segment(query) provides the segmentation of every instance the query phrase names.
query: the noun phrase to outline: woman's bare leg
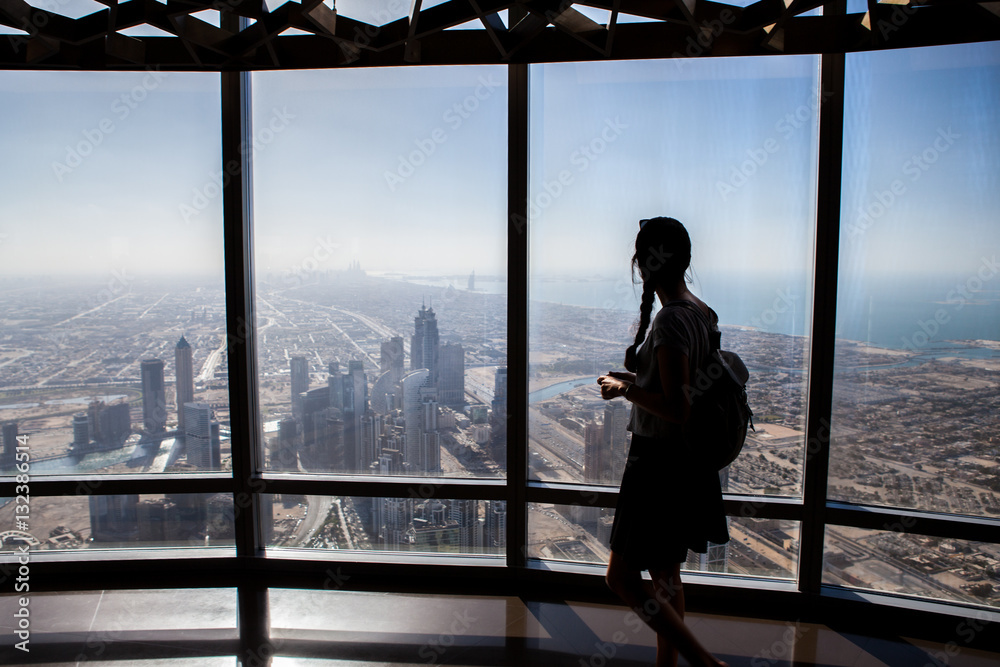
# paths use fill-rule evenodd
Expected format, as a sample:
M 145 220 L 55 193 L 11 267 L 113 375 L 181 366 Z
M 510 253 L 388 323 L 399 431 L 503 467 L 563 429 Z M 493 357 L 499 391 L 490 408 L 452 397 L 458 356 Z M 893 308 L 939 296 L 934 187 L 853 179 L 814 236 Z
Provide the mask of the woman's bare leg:
M 654 596 L 650 596 L 644 587 L 641 572 L 628 567 L 623 557 L 612 550 L 606 577 L 609 587 L 648 625 L 658 634 L 657 665 L 667 665 L 671 667 L 676 664 L 676 652 L 680 653 L 693 665 L 716 667 L 726 665 L 713 657 L 698 641 L 684 623 L 676 605 L 683 611 L 683 593 L 679 589 L 679 564 L 671 585 L 671 571 L 667 571 L 667 577 L 660 577 L 663 583 L 659 583 L 654 575 Z M 664 604 L 655 595 L 657 585 L 661 587 L 663 596 L 673 593 Z M 665 640 L 665 644 L 660 643 L 661 638 Z
M 652 591 L 655 598 L 659 603 L 671 606 L 682 621 L 684 617 L 684 593 L 680 575 L 680 563 L 669 569 L 650 569 Z M 664 635 L 657 633 L 657 652 L 656 667 L 677 667 L 678 653 L 676 648 Z

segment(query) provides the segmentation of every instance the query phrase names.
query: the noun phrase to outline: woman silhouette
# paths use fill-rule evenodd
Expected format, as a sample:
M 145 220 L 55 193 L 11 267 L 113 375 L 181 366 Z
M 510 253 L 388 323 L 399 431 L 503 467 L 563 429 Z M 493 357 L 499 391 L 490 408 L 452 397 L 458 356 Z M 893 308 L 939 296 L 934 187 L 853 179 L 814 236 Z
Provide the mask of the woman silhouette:
M 604 400 L 622 396 L 633 404 L 629 425 L 632 438 L 617 503 L 611 537 L 611 553 L 606 577 L 609 587 L 657 633 L 657 667 L 675 666 L 679 652 L 693 665 L 726 665 L 711 655 L 684 625 L 684 596 L 679 572 L 689 549 L 705 554 L 709 543 L 725 543 L 729 538 L 718 473 L 695 456 L 685 443 L 691 404 L 686 389 L 710 351 L 709 331 L 697 307 L 717 329 L 718 318 L 714 311 L 689 291 L 684 277 L 692 255 L 689 235 L 683 225 L 673 218 L 655 218 L 641 221 L 631 262 L 643 285 L 639 327 L 633 344 L 626 351 L 625 366 L 628 372 L 611 372 L 598 378 Z M 642 581 L 641 570 L 650 571 L 652 590 Z M 658 298 L 662 307 L 651 322 L 654 298 Z

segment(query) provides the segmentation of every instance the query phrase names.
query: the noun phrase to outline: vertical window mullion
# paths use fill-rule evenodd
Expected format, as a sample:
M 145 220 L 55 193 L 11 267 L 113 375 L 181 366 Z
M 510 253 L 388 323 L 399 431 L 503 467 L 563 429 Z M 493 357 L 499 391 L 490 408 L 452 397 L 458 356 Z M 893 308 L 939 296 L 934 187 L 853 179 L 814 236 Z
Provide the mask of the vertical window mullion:
M 525 565 L 527 553 L 527 515 L 526 494 L 528 449 L 527 445 L 528 273 L 528 165 L 529 155 L 528 80 L 529 66 L 525 63 L 509 64 L 508 141 L 508 310 L 507 319 L 508 333 L 507 370 L 508 374 L 507 415 L 507 478 L 508 497 L 507 520 L 507 562 L 509 567 L 520 568 Z
M 238 557 L 253 557 L 259 547 L 259 528 L 255 509 L 257 499 L 250 484 L 259 468 L 258 462 L 257 393 L 254 386 L 255 371 L 253 295 L 252 288 L 252 168 L 250 152 L 240 148 L 251 145 L 250 72 L 222 72 L 222 169 L 226 267 L 228 363 L 231 412 L 233 478 L 236 548 Z
M 818 593 L 822 577 L 826 515 L 834 361 L 838 262 L 839 250 L 843 139 L 845 55 L 841 54 L 826 54 L 821 57 L 819 132 L 819 158 L 814 266 L 814 294 L 806 426 L 806 452 L 803 489 L 804 510 L 798 583 L 801 592 Z

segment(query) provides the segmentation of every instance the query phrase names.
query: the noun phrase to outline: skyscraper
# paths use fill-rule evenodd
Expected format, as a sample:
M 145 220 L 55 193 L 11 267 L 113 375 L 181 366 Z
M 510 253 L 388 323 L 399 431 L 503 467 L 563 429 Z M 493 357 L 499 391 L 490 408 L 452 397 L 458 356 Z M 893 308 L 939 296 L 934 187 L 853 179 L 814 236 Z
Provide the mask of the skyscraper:
M 438 393 L 440 404 L 452 407 L 459 407 L 465 404 L 464 379 L 465 368 L 464 349 L 461 344 L 445 343 L 439 347 L 439 370 Z
M 419 388 L 421 408 L 421 438 L 418 469 L 424 472 L 436 473 L 441 472 L 440 452 L 441 448 L 440 437 L 438 430 L 438 410 L 437 389 L 432 386 Z
M 18 445 L 17 436 L 18 438 L 18 422 L 14 421 L 7 421 L 3 423 L 2 432 L 3 451 L 2 456 L 3 463 L 15 461 L 16 449 Z
M 506 428 L 507 384 L 507 367 L 497 367 L 494 384 L 494 394 L 491 406 L 490 420 L 491 434 L 490 453 L 495 462 L 505 466 L 506 460 L 507 443 Z
M 595 421 L 587 421 L 584 430 L 584 479 L 585 483 L 600 484 L 610 483 L 612 477 L 609 452 L 604 441 L 604 428 L 602 424 Z
M 485 500 L 485 521 L 483 541 L 485 549 L 490 552 L 503 551 L 506 547 L 506 500 Z
M 610 469 L 611 478 L 606 481 L 609 483 L 618 483 L 621 479 L 627 454 L 628 440 L 627 426 L 629 415 L 629 408 L 627 402 L 623 400 L 612 400 L 605 403 L 604 416 L 603 436 L 608 458 L 607 463 Z
M 138 537 L 138 514 L 139 494 L 125 494 L 123 495 L 90 495 L 89 500 L 89 506 L 91 529 L 91 539 L 95 542 L 121 542 L 133 540 Z
M 208 403 L 200 402 L 190 402 L 183 406 L 185 425 L 184 433 L 188 463 L 197 467 L 201 470 L 219 470 L 221 466 L 220 443 L 218 422 L 212 421 L 212 409 Z
M 437 423 L 438 413 L 437 390 L 430 382 L 429 371 L 425 368 L 406 375 L 402 381 L 403 391 L 403 415 L 405 423 L 405 461 L 410 473 L 427 472 L 440 472 L 440 436 Z
M 479 501 L 468 499 L 457 499 L 449 501 L 449 519 L 457 525 L 459 532 L 459 549 L 464 552 L 470 552 L 481 548 L 482 535 L 479 528 L 478 513 Z
M 339 363 L 335 361 L 331 361 L 328 365 L 328 382 L 330 407 L 342 410 L 344 408 L 343 399 L 343 381 L 344 377 L 339 371 Z
M 166 417 L 167 413 L 164 380 L 164 362 L 159 359 L 146 359 L 140 363 L 143 401 L 143 427 L 147 433 L 152 435 L 165 433 Z
M 185 425 L 184 406 L 194 401 L 194 383 L 192 349 L 183 335 L 175 346 L 176 403 L 178 414 L 178 430 L 183 434 Z
M 361 360 L 349 360 L 348 365 L 348 372 L 343 379 L 343 397 L 344 440 L 345 462 L 349 467 L 349 471 L 366 471 L 372 461 L 365 460 L 371 448 L 369 443 L 365 443 L 362 422 L 364 416 L 368 408 L 368 391 L 366 374 Z
M 430 370 L 430 383 L 436 386 L 438 381 L 439 336 L 436 316 L 432 308 L 426 308 L 423 304 L 414 321 L 415 332 L 411 340 L 411 370 L 417 370 L 424 368 Z
M 309 373 L 309 366 L 307 358 L 303 356 L 295 356 L 290 359 L 291 391 L 291 400 L 293 408 L 293 413 L 298 414 L 301 404 L 300 395 L 308 391 L 310 382 Z
M 82 412 L 74 415 L 73 420 L 73 438 L 72 447 L 75 452 L 82 452 L 89 449 L 90 441 L 90 420 L 87 413 Z
M 344 424 L 341 411 L 337 409 L 331 409 L 325 419 L 322 430 L 317 439 L 318 463 L 322 471 L 337 472 L 343 471 L 347 468 L 344 458 Z
M 276 442 L 273 448 L 270 463 L 271 468 L 282 471 L 298 471 L 297 456 L 297 442 L 298 430 L 296 420 L 287 418 L 280 421 L 278 425 L 278 434 Z
M 395 336 L 381 343 L 380 370 L 382 373 L 391 372 L 390 378 L 392 383 L 398 383 L 401 379 L 405 370 L 405 355 L 403 338 L 399 336 Z
M 107 405 L 102 401 L 92 401 L 88 407 L 90 438 L 102 448 L 122 447 L 131 432 L 131 412 L 128 403 L 123 402 Z

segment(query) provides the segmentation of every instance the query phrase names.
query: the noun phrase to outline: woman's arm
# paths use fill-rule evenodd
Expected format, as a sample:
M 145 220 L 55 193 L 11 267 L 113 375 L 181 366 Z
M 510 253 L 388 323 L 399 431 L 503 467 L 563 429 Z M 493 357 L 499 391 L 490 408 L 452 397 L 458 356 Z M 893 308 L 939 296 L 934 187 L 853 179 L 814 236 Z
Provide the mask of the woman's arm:
M 689 386 L 688 356 L 669 345 L 662 345 L 656 349 L 661 385 L 664 389 L 663 394 L 643 389 L 633 382 L 621 379 L 618 373 L 602 376 L 597 380 L 601 387 L 602 398 L 609 399 L 620 396 L 667 421 L 675 423 L 686 423 L 690 414 L 690 403 L 683 388 Z

